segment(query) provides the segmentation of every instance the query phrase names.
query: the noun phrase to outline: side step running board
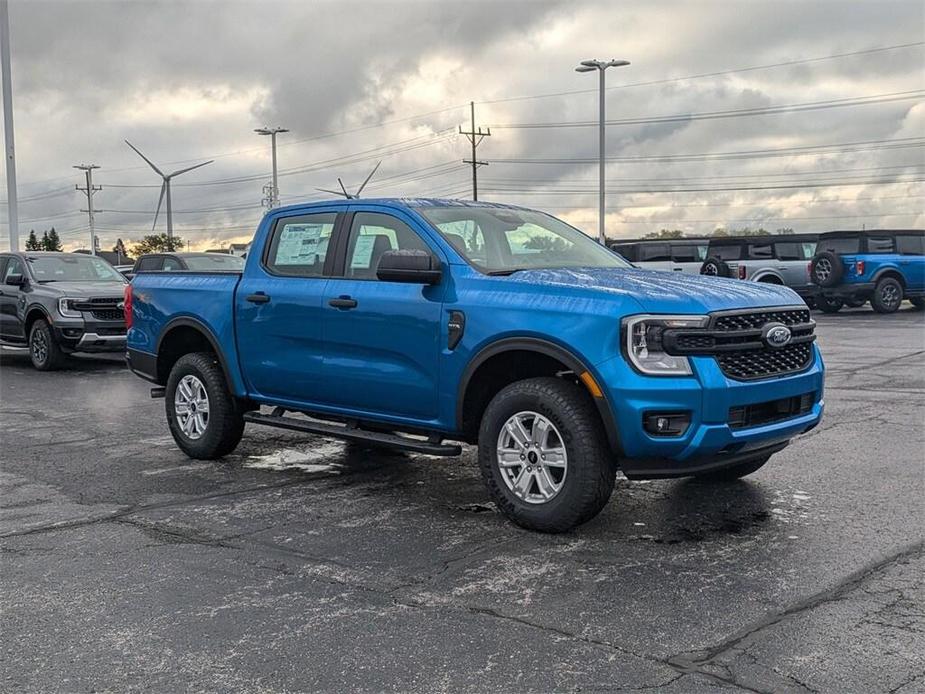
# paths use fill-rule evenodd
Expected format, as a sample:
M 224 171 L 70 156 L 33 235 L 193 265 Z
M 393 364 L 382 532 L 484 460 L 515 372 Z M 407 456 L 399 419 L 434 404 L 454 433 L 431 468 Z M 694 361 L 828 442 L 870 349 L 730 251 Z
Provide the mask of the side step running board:
M 244 414 L 244 420 L 252 423 L 315 434 L 352 441 L 358 441 L 396 449 L 438 456 L 457 456 L 461 454 L 461 446 L 454 444 L 445 444 L 434 438 L 427 440 L 416 439 L 405 436 L 361 429 L 355 426 L 334 424 L 307 419 L 283 416 L 275 410 L 273 414 L 262 414 L 258 412 L 248 412 Z

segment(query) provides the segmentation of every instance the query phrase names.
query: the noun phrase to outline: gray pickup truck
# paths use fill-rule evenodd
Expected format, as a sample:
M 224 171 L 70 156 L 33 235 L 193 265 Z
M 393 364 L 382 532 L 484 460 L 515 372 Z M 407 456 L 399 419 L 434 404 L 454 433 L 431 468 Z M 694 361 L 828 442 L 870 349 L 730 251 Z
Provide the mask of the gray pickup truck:
M 0 253 L 0 344 L 17 347 L 28 347 L 33 365 L 38 370 L 52 370 L 63 366 L 66 354 L 76 352 L 124 352 L 126 341 L 123 299 L 126 282 L 122 275 L 103 259 L 86 255 L 51 252 Z

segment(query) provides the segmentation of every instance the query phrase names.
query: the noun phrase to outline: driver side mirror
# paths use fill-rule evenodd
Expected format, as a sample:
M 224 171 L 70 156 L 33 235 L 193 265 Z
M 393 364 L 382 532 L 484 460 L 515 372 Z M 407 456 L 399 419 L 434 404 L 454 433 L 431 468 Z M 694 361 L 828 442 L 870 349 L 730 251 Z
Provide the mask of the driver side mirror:
M 439 283 L 442 277 L 442 271 L 438 259 L 428 251 L 415 249 L 413 250 L 390 250 L 383 253 L 377 267 L 377 276 L 379 280 L 408 283 L 434 284 Z
M 6 277 L 5 282 L 6 285 L 21 287 L 25 284 L 25 277 L 21 274 L 11 274 Z

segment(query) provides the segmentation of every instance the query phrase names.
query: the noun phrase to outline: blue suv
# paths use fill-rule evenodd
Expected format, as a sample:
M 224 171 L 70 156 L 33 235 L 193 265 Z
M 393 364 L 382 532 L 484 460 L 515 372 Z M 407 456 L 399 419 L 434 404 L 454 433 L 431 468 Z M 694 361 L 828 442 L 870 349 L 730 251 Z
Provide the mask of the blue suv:
M 925 230 L 872 230 L 868 231 L 838 231 L 821 234 L 810 267 L 810 277 L 816 288 L 813 295 L 817 308 L 828 313 L 837 312 L 844 305 L 860 305 L 869 300 L 874 310 L 880 313 L 891 313 L 897 311 L 903 299 L 907 299 L 919 310 L 925 308 Z
M 565 531 L 596 516 L 610 497 L 618 468 L 630 479 L 694 477 L 717 482 L 753 474 L 795 437 L 817 425 L 823 413 L 823 368 L 808 308 L 793 291 L 783 286 L 637 269 L 578 230 L 543 212 L 505 205 L 433 199 L 353 199 L 275 208 L 260 223 L 243 271 L 139 272 L 125 294 L 129 368 L 155 384 L 151 395 L 166 398 L 166 422 L 178 446 L 192 458 L 213 459 L 233 452 L 247 423 L 313 433 L 357 443 L 446 456 L 460 455 L 460 443 L 476 444 L 483 479 L 498 509 L 519 524 L 540 531 Z

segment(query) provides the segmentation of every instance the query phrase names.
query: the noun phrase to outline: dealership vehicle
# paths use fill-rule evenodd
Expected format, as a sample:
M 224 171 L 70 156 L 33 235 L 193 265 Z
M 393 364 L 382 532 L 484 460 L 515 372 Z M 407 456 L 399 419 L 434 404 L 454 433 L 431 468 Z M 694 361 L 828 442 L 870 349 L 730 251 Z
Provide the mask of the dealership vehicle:
M 244 263 L 244 259 L 238 256 L 222 253 L 192 252 L 166 252 L 162 253 L 145 254 L 139 257 L 130 271 L 124 274 L 131 279 L 138 271 L 178 271 L 182 270 L 195 271 L 233 271 L 242 270 Z
M 706 257 L 709 239 L 703 238 L 687 238 L 683 239 L 657 240 L 644 239 L 614 242 L 611 247 L 635 266 L 643 269 L 660 270 L 698 274 Z
M 707 251 L 707 257 L 700 270 L 700 274 L 788 286 L 805 298 L 815 293 L 809 278 L 809 262 L 814 253 L 818 234 L 789 234 L 783 235 L 720 237 L 711 239 Z
M 542 212 L 503 205 L 442 200 L 386 199 L 337 201 L 273 209 L 259 225 L 243 273 L 140 272 L 126 291 L 129 368 L 157 385 L 152 396 L 166 396 L 167 424 L 178 446 L 192 458 L 213 459 L 234 451 L 248 422 L 438 455 L 458 455 L 461 442 L 478 444 L 479 463 L 490 494 L 502 512 L 521 525 L 544 531 L 565 531 L 596 516 L 611 494 L 617 468 L 633 479 L 693 476 L 712 481 L 733 479 L 755 472 L 794 437 L 818 425 L 823 411 L 823 367 L 807 307 L 786 287 L 637 269 L 578 230 Z
M 87 255 L 53 252 L 0 253 L 0 342 L 5 345 L 28 348 L 34 368 L 41 370 L 53 370 L 62 366 L 67 354 L 75 352 L 124 352 L 126 335 L 122 302 L 125 278 L 103 259 Z
M 833 313 L 841 309 L 844 304 L 857 305 L 869 300 L 874 310 L 880 313 L 891 313 L 896 311 L 905 297 L 918 309 L 925 309 L 925 230 L 872 230 L 867 231 L 835 231 L 820 235 L 816 251 L 810 265 L 810 276 L 814 285 L 814 297 L 817 307 L 826 312 Z

